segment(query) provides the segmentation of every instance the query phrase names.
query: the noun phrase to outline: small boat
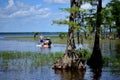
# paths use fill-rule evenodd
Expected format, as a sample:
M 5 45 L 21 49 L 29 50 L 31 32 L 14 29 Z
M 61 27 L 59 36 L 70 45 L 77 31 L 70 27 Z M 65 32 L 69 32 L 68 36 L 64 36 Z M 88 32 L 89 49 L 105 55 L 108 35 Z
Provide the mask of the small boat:
M 52 43 L 51 40 L 52 39 L 47 39 L 49 38 L 45 39 L 44 38 L 44 43 L 40 44 L 42 43 L 40 43 L 35 46 L 39 47 L 43 47 L 50 48 Z

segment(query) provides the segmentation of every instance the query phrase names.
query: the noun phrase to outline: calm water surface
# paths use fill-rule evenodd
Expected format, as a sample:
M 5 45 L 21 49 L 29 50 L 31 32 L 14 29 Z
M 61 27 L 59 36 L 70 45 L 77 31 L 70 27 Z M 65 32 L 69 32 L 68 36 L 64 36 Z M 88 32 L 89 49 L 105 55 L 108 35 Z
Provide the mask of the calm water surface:
M 4 59 L 0 58 L 0 80 L 120 80 L 120 68 L 118 67 L 112 67 L 106 66 L 101 69 L 101 71 L 97 72 L 96 72 L 92 70 L 86 65 L 87 66 L 86 71 L 65 71 L 53 70 L 51 66 L 49 65 L 40 66 L 36 64 L 33 63 L 35 62 L 28 58 L 24 59 Z M 38 42 L 34 41 L 26 41 L 16 40 L 12 40 L 6 39 L 8 40 L 2 39 L 0 39 L 0 51 L 13 51 L 26 52 L 30 51 L 31 52 L 40 52 L 44 53 L 55 52 L 64 52 L 66 45 L 62 44 L 53 44 L 51 48 L 50 49 L 46 48 L 41 48 L 36 46 Z M 119 58 L 120 56 L 120 45 L 119 41 L 109 41 L 102 44 L 101 45 L 103 55 L 112 57 L 113 58 Z M 89 45 L 90 48 L 93 48 L 91 47 L 93 46 Z
M 59 51 L 60 52 L 65 50 L 66 45 L 62 44 L 52 44 L 52 47 L 50 48 L 45 48 L 39 47 L 37 46 L 38 42 L 30 41 L 23 41 L 19 40 L 21 41 L 17 40 L 0 40 L 0 46 L 1 44 L 0 49 L 0 51 L 10 51 L 25 52 L 40 52 L 44 53 L 53 52 L 58 52 Z

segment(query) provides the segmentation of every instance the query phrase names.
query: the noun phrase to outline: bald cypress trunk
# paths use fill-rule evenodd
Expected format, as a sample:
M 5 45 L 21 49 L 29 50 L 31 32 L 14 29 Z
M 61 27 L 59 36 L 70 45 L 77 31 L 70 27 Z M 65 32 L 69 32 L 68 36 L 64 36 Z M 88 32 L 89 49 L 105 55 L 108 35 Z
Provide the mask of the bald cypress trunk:
M 92 67 L 101 67 L 103 63 L 102 58 L 102 56 L 100 46 L 100 39 L 99 41 L 100 36 L 100 32 L 101 20 L 101 16 L 102 4 L 102 0 L 98 0 L 97 13 L 96 26 L 95 38 L 93 50 L 91 57 L 88 61 L 88 63 L 87 61 L 88 65 L 90 65 Z
M 74 27 L 70 25 L 69 26 L 68 32 L 67 43 L 66 50 L 64 54 L 61 58 L 62 59 L 57 60 L 54 64 L 53 68 L 58 69 L 68 69 L 72 70 L 75 69 L 73 70 L 78 69 L 85 69 L 85 66 L 83 62 L 79 56 L 78 55 L 76 51 L 76 48 L 74 38 Z M 69 21 L 71 22 L 75 22 L 75 12 L 71 12 L 70 14 Z M 70 8 L 72 8 L 76 6 L 76 0 L 70 0 L 70 5 L 71 3 Z
M 70 53 L 67 51 L 74 51 L 76 47 L 75 46 L 74 35 L 74 31 L 73 26 L 69 25 L 68 33 L 67 42 L 66 53 Z M 70 22 L 74 22 L 75 14 L 76 13 L 72 12 L 70 14 L 69 20 Z M 73 7 L 75 7 L 75 0 L 71 0 L 71 7 L 70 5 L 71 9 Z

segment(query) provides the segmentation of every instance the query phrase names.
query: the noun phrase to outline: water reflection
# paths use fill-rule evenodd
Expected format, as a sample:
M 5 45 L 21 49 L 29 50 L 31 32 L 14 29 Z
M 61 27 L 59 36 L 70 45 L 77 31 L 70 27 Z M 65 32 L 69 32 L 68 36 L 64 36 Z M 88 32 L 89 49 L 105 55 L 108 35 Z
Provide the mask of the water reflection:
M 86 70 L 76 70 L 78 71 L 74 70 L 76 71 L 64 70 L 54 70 L 55 74 L 60 75 L 60 79 L 61 78 L 60 80 L 82 80 L 84 79 L 85 71 Z
M 99 57 L 99 59 L 100 60 L 98 61 L 96 60 L 93 58 L 94 61 L 92 61 L 89 63 L 88 64 L 91 70 L 91 72 L 94 74 L 92 76 L 93 80 L 100 80 L 102 75 L 103 62 L 102 63 L 98 62 L 100 61 L 104 61 L 102 59 L 102 57 Z M 98 55 L 94 56 L 97 57 L 97 56 Z
M 47 53 L 51 52 L 51 48 L 48 48 L 40 47 L 40 53 Z
M 0 65 L 0 71 L 2 68 L 2 71 L 7 72 L 8 68 L 9 70 L 9 66 L 8 63 L 9 65 L 8 61 L 2 60 L 4 61 L 0 61 L 1 65 L 0 63 L 1 67 Z
M 117 52 L 115 56 L 117 58 L 119 58 L 120 56 L 120 43 L 118 41 L 117 44 L 115 46 L 115 51 Z
M 119 55 L 120 51 L 120 41 L 118 40 L 108 40 L 108 41 L 101 44 L 101 48 L 102 52 L 101 50 L 103 56 L 112 57 L 116 57 L 114 58 L 119 57 L 120 57 L 120 53 Z
M 94 68 L 90 70 L 93 72 L 93 78 L 92 76 L 93 80 L 100 80 L 100 79 L 102 75 L 101 72 L 102 74 L 102 68 Z

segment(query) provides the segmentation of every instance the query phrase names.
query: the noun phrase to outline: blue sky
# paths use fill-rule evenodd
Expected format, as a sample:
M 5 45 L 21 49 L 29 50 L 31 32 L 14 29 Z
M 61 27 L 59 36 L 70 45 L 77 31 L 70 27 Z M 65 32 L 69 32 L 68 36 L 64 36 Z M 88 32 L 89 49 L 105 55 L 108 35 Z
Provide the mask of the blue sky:
M 58 25 L 52 25 L 52 21 L 55 20 L 62 19 L 66 16 L 64 15 L 68 15 L 68 13 L 60 11 L 59 8 L 64 8 L 69 7 L 69 0 L 0 0 L 0 32 L 64 32 L 68 31 L 68 26 L 66 25 L 62 26 Z M 103 0 L 103 5 L 104 5 L 110 0 Z M 89 5 L 84 5 L 85 8 L 89 7 Z

